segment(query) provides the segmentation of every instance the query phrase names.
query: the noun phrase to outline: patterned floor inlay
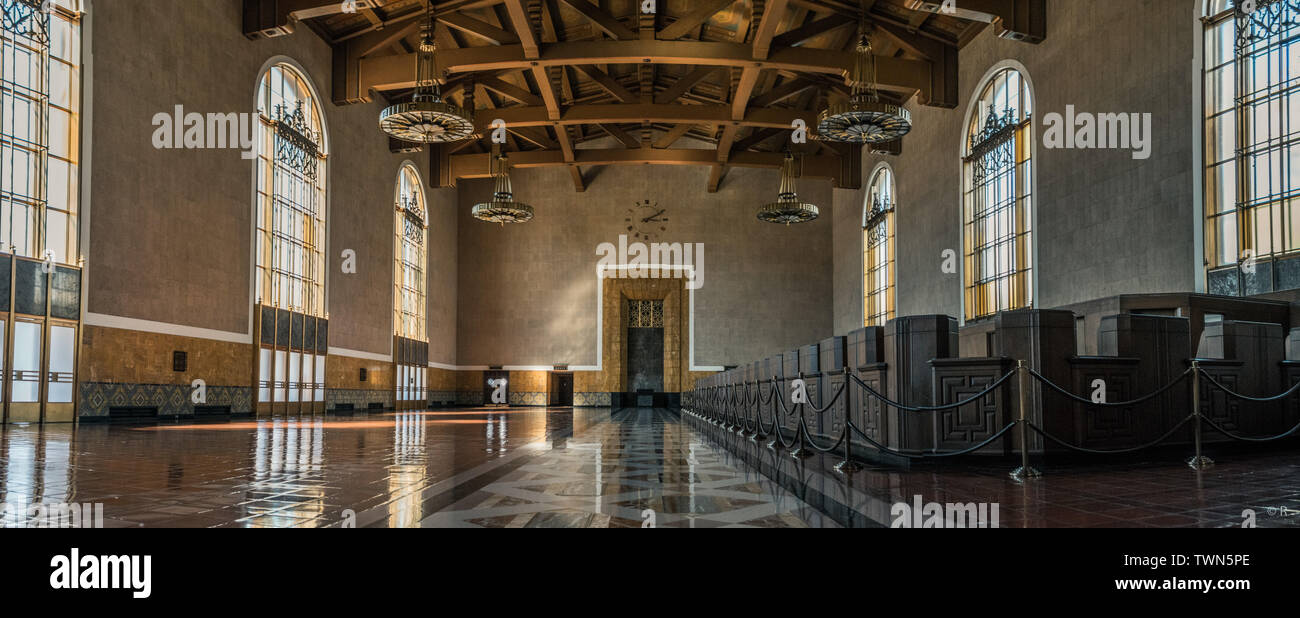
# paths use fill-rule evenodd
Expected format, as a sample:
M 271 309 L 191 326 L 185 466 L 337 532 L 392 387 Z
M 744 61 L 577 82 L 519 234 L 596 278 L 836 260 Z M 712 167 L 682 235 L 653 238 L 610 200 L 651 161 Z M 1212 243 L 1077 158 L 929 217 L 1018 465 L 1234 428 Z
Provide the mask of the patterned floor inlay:
M 678 415 L 662 410 L 624 410 L 613 414 L 611 421 L 599 424 L 531 455 L 514 470 L 445 507 L 429 513 L 420 524 L 427 527 L 754 527 L 819 527 L 836 525 L 799 500 L 742 465 L 725 453 L 702 443 L 700 436 L 680 422 Z

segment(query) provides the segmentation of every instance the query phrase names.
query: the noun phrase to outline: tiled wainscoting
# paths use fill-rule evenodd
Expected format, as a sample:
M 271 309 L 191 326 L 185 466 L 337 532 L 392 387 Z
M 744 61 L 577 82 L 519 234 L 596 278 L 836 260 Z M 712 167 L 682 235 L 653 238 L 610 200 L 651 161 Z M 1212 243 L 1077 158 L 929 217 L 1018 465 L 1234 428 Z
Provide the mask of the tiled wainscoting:
M 353 410 L 360 411 L 369 409 L 372 404 L 382 404 L 384 409 L 392 409 L 394 405 L 394 394 L 391 390 L 383 389 L 342 389 L 326 388 L 326 410 L 331 411 L 336 410 L 340 404 L 351 405 Z
M 610 407 L 612 400 L 611 393 L 605 392 L 574 392 L 574 405 L 577 407 Z
M 447 406 L 456 405 L 458 392 L 454 391 L 430 391 L 428 395 L 428 400 L 430 405 L 441 406 Z
M 463 406 L 480 406 L 484 405 L 484 393 L 481 391 L 457 391 L 455 401 L 456 405 Z
M 79 416 L 92 418 L 108 417 L 111 408 L 156 408 L 160 417 L 195 416 L 195 406 L 229 407 L 232 415 L 251 415 L 252 387 L 206 386 L 206 403 L 196 404 L 192 401 L 193 388 L 189 385 L 104 383 L 99 382 L 81 382 Z
M 548 393 L 544 392 L 511 392 L 509 395 L 509 401 L 510 405 L 519 406 L 546 406 L 548 403 Z

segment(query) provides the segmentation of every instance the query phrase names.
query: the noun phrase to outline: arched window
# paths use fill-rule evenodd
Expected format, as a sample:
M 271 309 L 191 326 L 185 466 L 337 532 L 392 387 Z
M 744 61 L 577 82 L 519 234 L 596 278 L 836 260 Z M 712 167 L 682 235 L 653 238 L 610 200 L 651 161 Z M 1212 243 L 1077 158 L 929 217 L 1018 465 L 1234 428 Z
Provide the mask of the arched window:
M 895 188 L 892 170 L 887 165 L 881 164 L 873 175 L 864 207 L 863 230 L 864 256 L 863 260 L 864 284 L 864 326 L 882 326 L 895 317 Z
M 1235 10 L 1233 0 L 1207 0 L 1204 7 L 1205 38 L 1204 42 L 1205 168 L 1204 181 L 1207 276 L 1209 292 L 1224 295 L 1246 295 L 1300 287 L 1300 274 L 1295 274 L 1293 259 L 1300 247 L 1300 166 L 1294 163 L 1300 156 L 1300 46 L 1300 7 L 1293 0 L 1255 0 L 1253 12 Z M 1240 272 L 1236 265 L 1242 260 L 1252 260 L 1254 268 Z
M 258 414 L 323 412 L 325 361 L 328 349 L 325 298 L 325 273 L 328 143 L 321 106 L 314 88 L 294 66 L 283 62 L 270 65 L 260 79 L 257 100 L 259 118 L 258 155 L 256 162 L 256 311 Z
M 426 317 L 427 257 L 427 203 L 419 174 L 413 165 L 407 163 L 402 166 L 398 176 L 395 199 L 394 327 L 395 331 L 395 359 L 397 382 L 396 401 L 410 403 L 398 407 L 406 408 L 423 407 L 421 402 L 425 401 L 427 370 L 427 321 Z
M 313 316 L 324 316 L 324 298 L 327 156 L 328 152 L 321 111 L 313 89 L 297 70 L 286 64 L 275 64 L 263 75 L 258 96 L 260 131 L 257 188 L 258 192 L 257 295 L 262 303 Z
M 984 83 L 971 107 L 964 157 L 963 187 L 965 302 L 965 319 L 972 320 L 993 315 L 1000 311 L 1031 307 L 1033 303 L 1032 263 L 1033 259 L 1032 232 L 1033 189 L 1032 185 L 1033 103 L 1029 87 L 1021 73 L 1014 68 L 1003 68 L 993 73 Z

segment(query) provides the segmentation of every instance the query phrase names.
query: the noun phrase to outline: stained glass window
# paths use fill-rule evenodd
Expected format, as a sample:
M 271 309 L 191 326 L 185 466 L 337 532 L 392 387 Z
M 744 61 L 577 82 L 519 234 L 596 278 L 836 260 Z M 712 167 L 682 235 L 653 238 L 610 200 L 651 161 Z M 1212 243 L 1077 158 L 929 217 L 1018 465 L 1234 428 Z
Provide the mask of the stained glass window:
M 872 179 L 864 208 L 864 268 L 864 326 L 882 326 L 895 317 L 895 188 L 892 170 L 886 166 L 878 169 Z
M 964 230 L 965 316 L 968 321 L 990 316 L 1002 311 L 1031 307 L 1032 303 L 1032 223 L 1033 189 L 1032 185 L 1033 103 L 1027 84 L 1018 70 L 1007 68 L 996 72 L 979 91 L 968 130 L 964 161 L 963 198 Z

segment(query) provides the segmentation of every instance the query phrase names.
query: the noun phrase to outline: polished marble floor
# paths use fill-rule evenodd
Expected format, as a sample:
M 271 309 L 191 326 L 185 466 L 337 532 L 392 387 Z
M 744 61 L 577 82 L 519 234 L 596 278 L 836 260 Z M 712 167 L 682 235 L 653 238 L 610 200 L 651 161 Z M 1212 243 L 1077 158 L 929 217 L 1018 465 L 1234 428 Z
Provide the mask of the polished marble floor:
M 0 503 L 7 505 L 0 526 L 23 526 L 24 506 L 39 504 L 103 504 L 104 527 L 646 527 L 878 527 L 892 524 L 892 508 L 900 502 L 998 503 L 1001 527 L 1240 527 L 1245 510 L 1255 511 L 1258 527 L 1300 527 L 1300 455 L 1285 451 L 1231 454 L 1201 473 L 1172 460 L 1053 466 L 1042 479 L 1019 485 L 1006 477 L 1005 465 L 977 461 L 908 470 L 873 466 L 847 479 L 829 470 L 839 458 L 831 455 L 799 461 L 680 414 L 663 410 L 480 408 L 334 417 L 270 419 L 203 424 L 40 426 L 11 426 L 0 429 Z
M 104 527 L 417 527 L 835 527 L 835 523 L 715 447 L 710 447 L 675 414 L 661 410 L 482 408 L 354 416 L 252 420 L 209 424 L 118 426 L 10 426 L 0 432 L 0 502 L 13 505 L 52 504 L 103 504 Z M 21 509 L 11 509 L 0 525 L 22 526 Z

